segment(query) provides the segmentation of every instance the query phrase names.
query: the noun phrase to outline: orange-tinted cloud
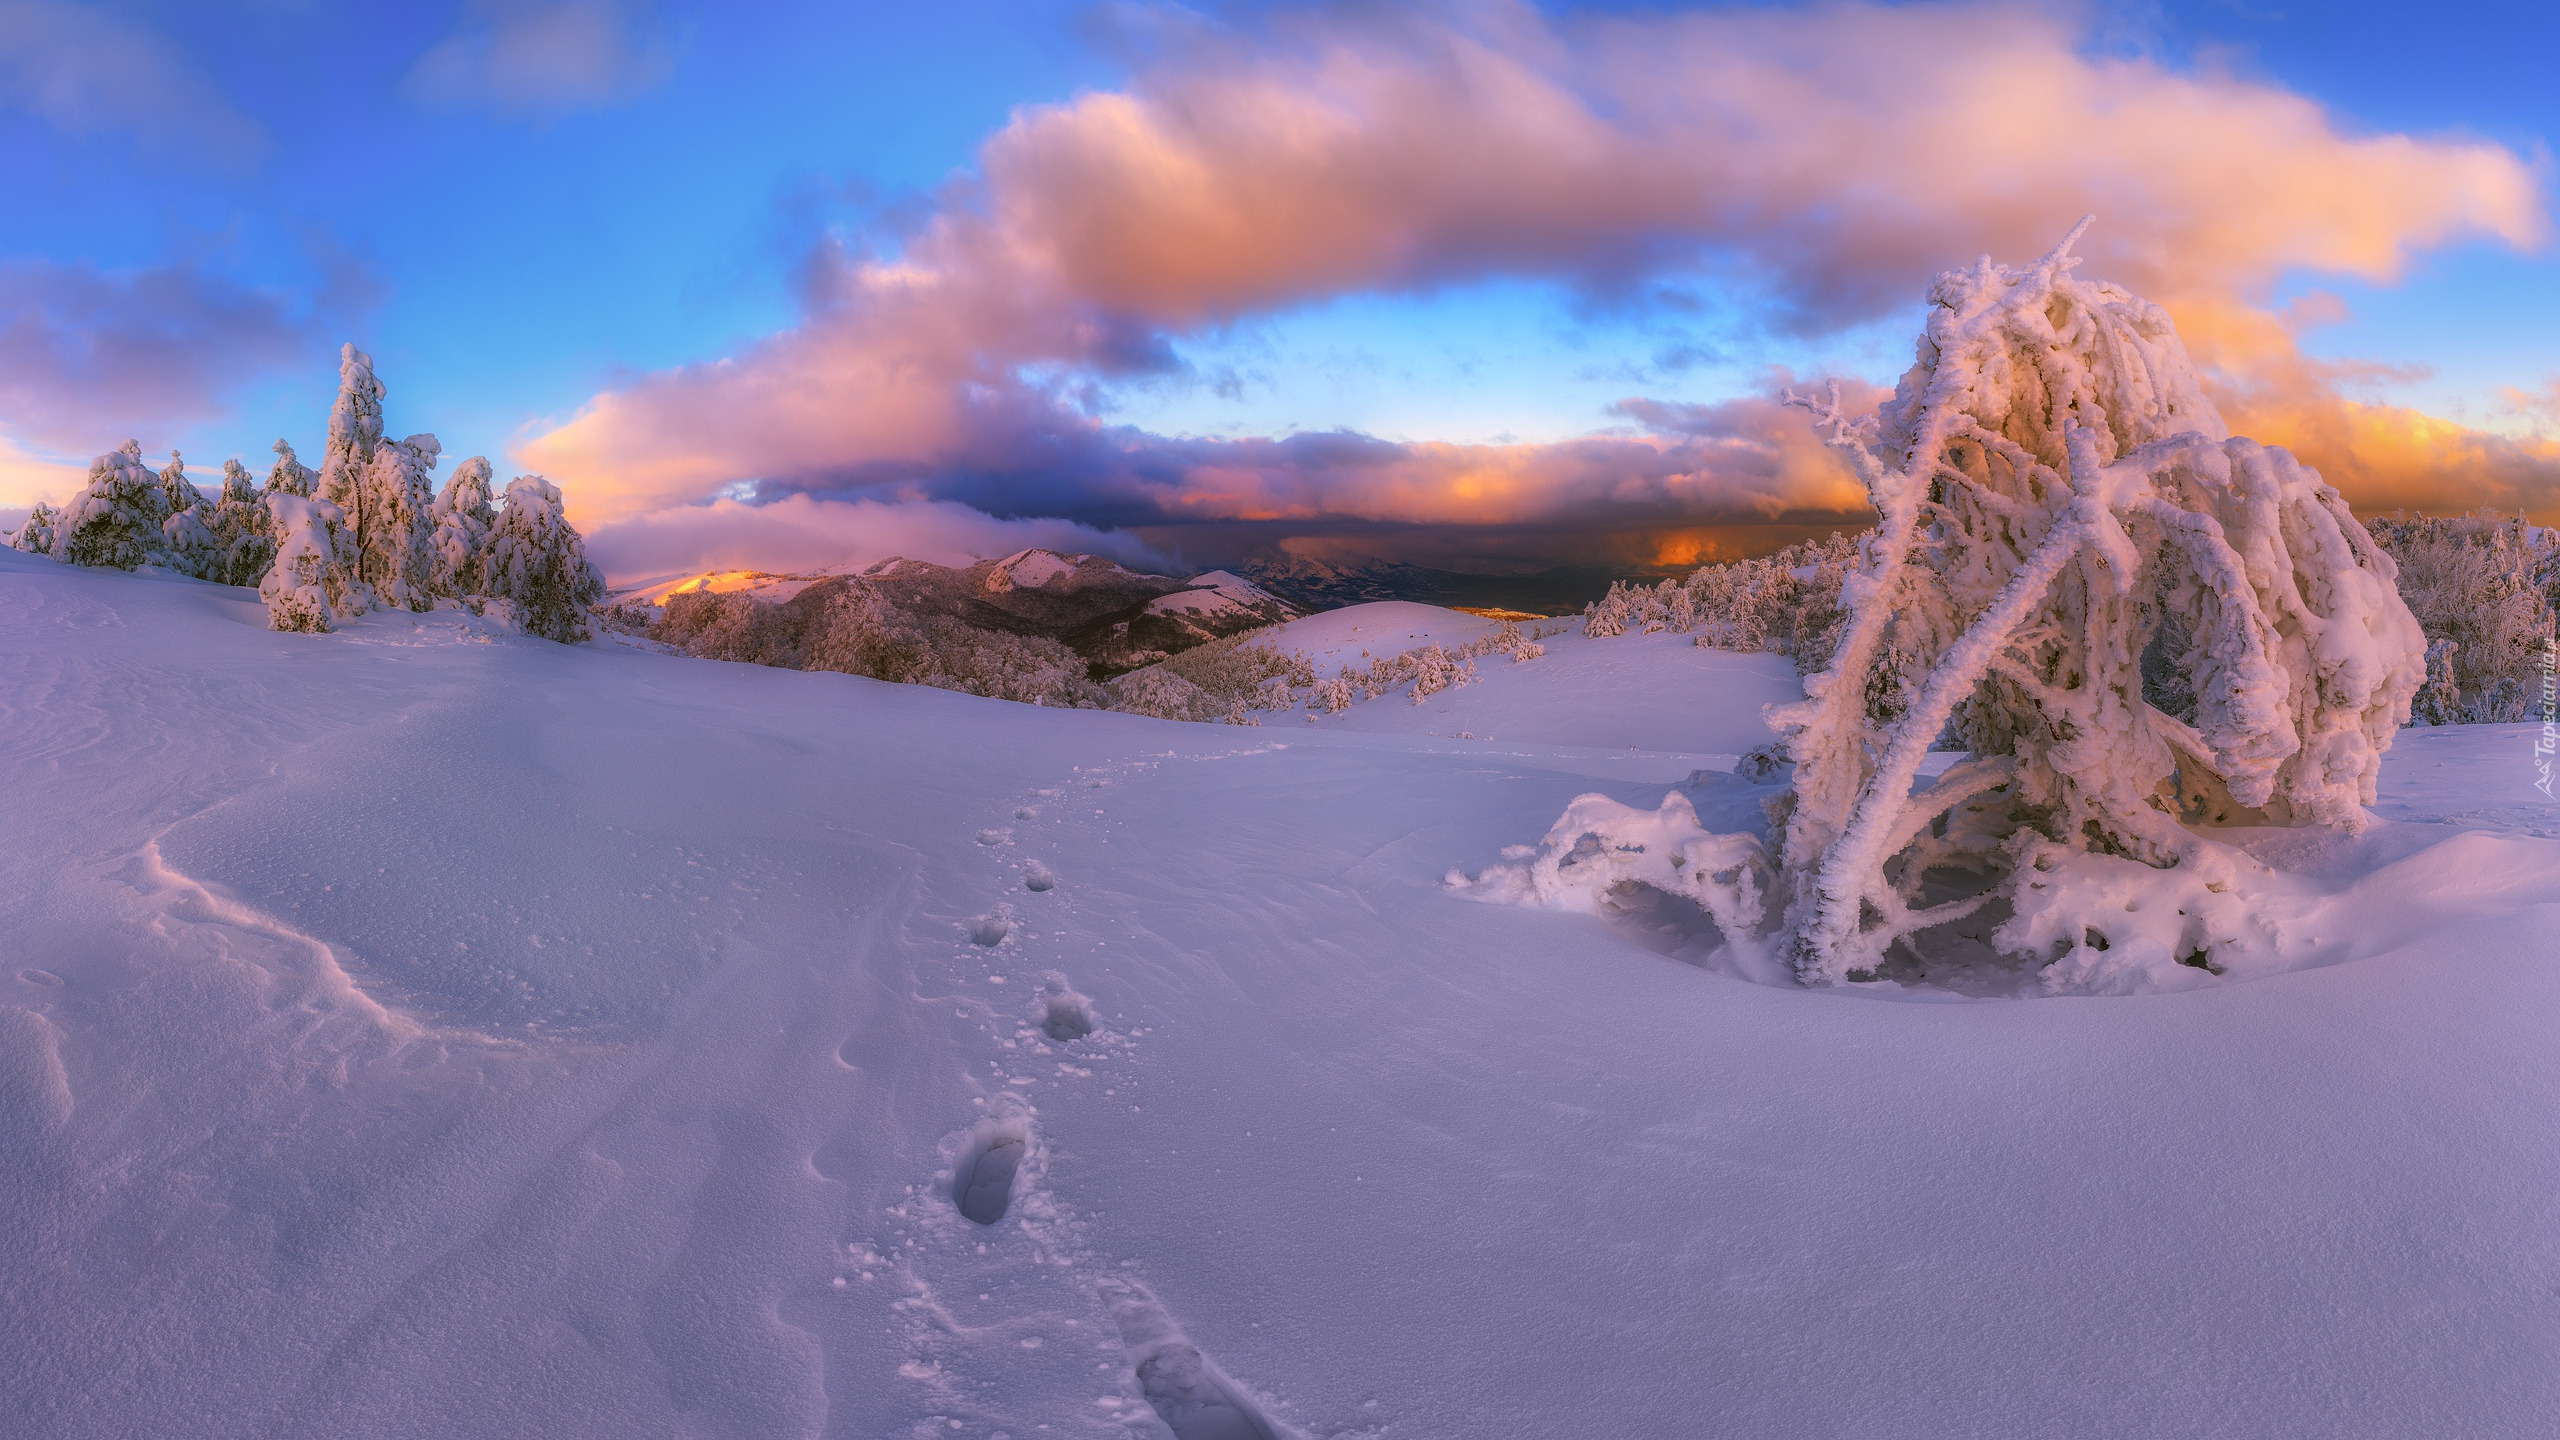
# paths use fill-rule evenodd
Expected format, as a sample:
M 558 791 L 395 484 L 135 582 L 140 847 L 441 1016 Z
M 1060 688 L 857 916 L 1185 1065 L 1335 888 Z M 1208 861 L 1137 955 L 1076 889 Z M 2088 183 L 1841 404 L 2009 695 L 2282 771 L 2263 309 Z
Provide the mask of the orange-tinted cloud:
M 2492 143 L 2349 134 L 2311 101 L 2259 81 L 2087 54 L 2071 20 L 2002 4 L 1889 9 L 1863 5 L 1558 22 L 1517 4 L 1376 17 L 1326 10 L 1183 39 L 1122 90 L 1020 111 L 893 257 L 821 254 L 804 322 L 730 357 L 642 378 L 521 448 L 522 460 L 563 480 L 591 518 L 684 504 L 746 479 L 772 490 L 913 486 L 1001 513 L 1064 513 L 1115 524 L 1254 517 L 1474 523 L 1589 522 L 1613 512 L 1668 524 L 1840 506 L 1845 476 L 1797 435 L 1798 417 L 1727 415 L 1725 435 L 1664 429 L 1669 407 L 1627 412 L 1654 432 L 1535 446 L 1392 444 L 1346 435 L 1213 443 L 1104 428 L 1074 403 L 1079 387 L 1173 367 L 1170 337 L 1316 298 L 1528 274 L 1608 293 L 1668 272 L 1710 271 L 1779 322 L 1813 332 L 1909 306 L 1933 272 L 1987 250 L 2012 259 L 2039 254 L 2084 211 L 2100 212 L 2087 270 L 2226 325 L 2225 355 L 2269 316 L 2250 308 L 2281 276 L 2304 268 L 2388 281 L 2415 252 L 2470 234 L 2531 246 L 2546 229 L 2534 166 Z
M 2208 387 L 2235 432 L 2290 450 L 2315 469 L 2361 513 L 2406 509 L 2441 513 L 2486 507 L 2509 513 L 2523 510 L 2542 523 L 2560 522 L 2560 440 L 2479 430 L 2407 407 L 2348 399 L 2318 365 L 2306 363 L 2223 380 Z
M 2510 388 L 2499 404 L 2516 433 L 2480 429 L 2403 406 L 2352 398 L 2353 392 L 2418 376 L 2414 371 L 2382 365 L 2318 360 L 2302 353 L 2298 334 L 2310 326 L 2346 318 L 2335 297 L 2313 294 L 2277 314 L 2224 297 L 2187 299 L 2169 304 L 2183 340 L 2203 370 L 2209 393 L 2233 431 L 2292 451 L 2338 489 L 2358 511 L 2421 510 L 2440 512 L 2487 507 L 2560 519 L 2560 446 L 2548 434 L 2560 420 L 2560 380 L 2538 394 Z

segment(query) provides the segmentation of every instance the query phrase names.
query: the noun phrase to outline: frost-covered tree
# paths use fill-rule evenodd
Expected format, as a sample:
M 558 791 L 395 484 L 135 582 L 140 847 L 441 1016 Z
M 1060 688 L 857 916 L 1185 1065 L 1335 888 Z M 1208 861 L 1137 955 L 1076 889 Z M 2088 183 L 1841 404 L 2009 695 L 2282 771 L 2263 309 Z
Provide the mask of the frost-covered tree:
M 265 485 L 265 493 L 309 497 L 317 488 L 318 476 L 300 463 L 293 446 L 280 437 L 272 447 L 278 458 Z
M 273 491 L 264 497 L 268 533 L 274 537 L 275 559 L 258 587 L 274 630 L 327 633 L 337 619 L 351 617 L 366 608 L 364 589 L 354 576 L 355 546 L 345 527 L 343 512 L 328 500 Z
M 2412 704 L 2412 720 L 2415 724 L 2437 726 L 2463 723 L 2469 714 L 2455 670 L 2455 658 L 2460 649 L 2459 642 L 2449 639 L 2430 639 L 2425 656 L 2425 677 Z
M 128 439 L 121 447 L 93 460 L 85 489 L 67 504 L 56 523 L 57 556 L 72 563 L 129 570 L 165 559 L 167 542 L 161 528 L 168 515 L 161 481 L 142 463 L 139 443 Z
M 190 509 L 202 502 L 201 494 L 186 474 L 181 453 L 173 449 L 170 453 L 170 463 L 159 472 L 159 482 L 162 490 L 164 507 L 169 514 L 174 514 Z
M 565 643 L 579 643 L 591 638 L 589 610 L 604 595 L 604 579 L 586 557 L 581 536 L 565 519 L 559 490 L 537 474 L 511 480 L 486 547 L 485 594 L 507 603 L 514 624 L 522 631 Z
M 2560 599 L 2560 548 L 2552 532 L 2518 518 L 2484 513 L 2454 517 L 2389 516 L 2367 523 L 2376 541 L 2397 563 L 2399 589 L 2430 641 L 2428 682 L 2416 709 L 2421 723 L 2509 723 L 2538 717 L 2547 645 L 2555 632 L 2555 599 Z
M 323 463 L 313 493 L 339 507 L 347 529 L 360 537 L 367 531 L 366 481 L 383 434 L 382 400 L 386 390 L 374 375 L 372 358 L 349 343 L 342 347 L 340 389 L 333 405 Z M 370 581 L 359 562 L 357 580 Z
M 274 543 L 268 529 L 268 513 L 255 480 L 237 458 L 226 460 L 222 485 L 211 511 L 210 527 L 219 559 L 207 577 L 226 585 L 249 586 L 258 584 L 274 560 Z
M 56 549 L 58 512 L 42 501 L 38 501 L 20 527 L 10 535 L 9 542 L 12 547 L 23 552 L 51 556 Z
M 474 456 L 461 461 L 434 502 L 431 512 L 431 547 L 435 563 L 433 592 L 444 597 L 478 596 L 485 591 L 486 548 L 497 517 L 491 501 L 492 468 L 485 457 Z
M 1828 667 L 1806 680 L 1807 699 L 1773 716 L 1794 771 L 1773 806 L 1775 847 L 1704 833 L 1676 793 L 1660 811 L 1607 815 L 1581 801 L 1521 880 L 1539 894 L 1586 891 L 1622 864 L 1669 864 L 1740 946 L 1769 948 L 1805 984 L 1877 978 L 1892 955 L 1915 964 L 1969 920 L 1999 953 L 2041 960 L 2048 990 L 2134 988 L 2227 969 L 2275 967 L 2280 939 L 2247 901 L 2264 867 L 2210 832 L 2223 825 L 2363 826 L 2383 754 L 2424 675 L 2425 642 L 2394 586 L 2394 568 L 2333 489 L 2284 451 L 2232 436 L 2201 388 L 2166 313 L 2118 287 L 2073 279 L 2066 243 L 2024 270 L 1982 262 L 1938 277 L 1917 361 L 1878 416 L 1856 422 L 1832 399 L 1809 408 L 1863 483 L 1880 517 L 1841 593 L 1846 619 Z M 2144 683 L 2144 654 L 2158 643 L 2191 685 L 2189 713 L 2174 715 Z M 1924 754 L 1944 738 L 1968 754 L 1915 795 Z M 1653 836 L 1639 861 L 1610 834 L 1617 821 Z
M 802 668 L 811 632 L 830 629 L 825 612 L 810 617 L 808 606 L 771 604 L 744 593 L 698 589 L 670 595 L 652 635 L 696 657 L 785 668 Z M 814 667 L 884 678 L 903 678 L 882 672 L 881 666 L 904 666 L 908 652 L 895 644 L 895 633 L 875 615 L 857 611 L 848 613 L 842 638 L 831 645 L 831 663 Z M 893 609 L 885 612 L 893 623 L 905 618 Z M 871 634 L 861 633 L 867 621 Z
M 159 480 L 165 517 L 162 522 L 163 542 L 166 563 L 195 578 L 212 578 L 222 567 L 222 548 L 215 535 L 210 514 L 199 492 L 186 475 L 181 454 L 173 449 L 169 464 L 161 470 Z
M 433 606 L 437 565 L 433 511 L 435 497 L 431 476 L 442 449 L 436 436 L 424 434 L 378 443 L 359 489 L 361 510 L 354 528 L 359 551 L 359 575 L 371 588 L 378 604 L 424 612 Z

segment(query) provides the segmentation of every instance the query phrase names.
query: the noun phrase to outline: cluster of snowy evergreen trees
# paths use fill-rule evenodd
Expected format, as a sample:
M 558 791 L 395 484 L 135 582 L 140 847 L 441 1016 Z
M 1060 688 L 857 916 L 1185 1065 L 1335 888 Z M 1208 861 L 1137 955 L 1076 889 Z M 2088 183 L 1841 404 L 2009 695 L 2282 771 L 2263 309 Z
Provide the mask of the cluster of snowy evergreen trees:
M 341 380 L 321 469 L 314 473 L 281 438 L 263 490 L 237 460 L 227 461 L 218 497 L 209 500 L 190 482 L 177 453 L 155 476 L 132 440 L 93 461 L 87 486 L 59 511 L 40 504 L 10 542 L 15 548 L 82 565 L 130 569 L 150 564 L 221 584 L 257 586 L 277 630 L 317 632 L 374 608 L 428 611 L 442 601 L 501 613 L 524 632 L 567 643 L 590 638 L 589 614 L 605 587 L 563 511 L 560 492 L 540 476 L 516 477 L 498 505 L 492 499 L 493 469 L 481 456 L 462 461 L 439 494 L 431 481 L 442 447 L 431 433 L 390 441 L 383 436 L 382 386 L 367 355 L 350 345 L 342 350 Z
M 1774 651 L 1794 658 L 1801 673 L 1823 669 L 1836 646 L 1846 616 L 1840 605 L 1842 586 L 1859 553 L 1855 536 L 1837 533 L 1821 539 L 1798 542 L 1769 556 L 1703 565 L 1689 574 L 1648 585 L 1619 582 L 1584 611 L 1584 634 L 1597 639 L 1629 632 L 1697 633 L 1697 645 L 1747 651 Z

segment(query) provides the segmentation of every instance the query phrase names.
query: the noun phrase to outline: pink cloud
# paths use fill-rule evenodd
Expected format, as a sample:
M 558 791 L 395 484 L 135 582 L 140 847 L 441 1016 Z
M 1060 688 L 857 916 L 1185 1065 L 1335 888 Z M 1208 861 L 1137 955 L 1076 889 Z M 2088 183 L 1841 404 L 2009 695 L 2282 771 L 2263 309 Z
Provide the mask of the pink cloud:
M 1817 330 L 1913 303 L 1934 271 L 1987 250 L 2012 259 L 2039 254 L 2084 211 L 2104 217 L 2083 251 L 2097 273 L 2170 302 L 2249 307 L 2296 268 L 2391 279 L 2417 251 L 2469 234 L 2530 246 L 2546 231 L 2535 168 L 2501 146 L 2344 132 L 2313 102 L 2262 82 L 2086 54 L 2073 20 L 2007 5 L 1747 11 L 1558 22 L 1517 4 L 1373 19 L 1331 9 L 1280 18 L 1253 34 L 1195 33 L 1119 90 L 1018 112 L 894 257 L 823 253 L 804 322 L 727 358 L 645 377 L 522 447 L 524 460 L 572 483 L 590 513 L 611 516 L 687 501 L 747 478 L 781 489 L 910 484 L 1007 512 L 1046 508 L 1118 521 L 1263 516 L 1514 522 L 1607 510 L 1694 517 L 1833 505 L 1843 477 L 1803 451 L 1770 469 L 1778 435 L 1614 437 L 1539 447 L 1387 445 L 1346 437 L 1208 443 L 1105 429 L 1067 401 L 1078 387 L 1170 364 L 1166 337 L 1327 295 L 1411 290 L 1498 274 L 1552 277 L 1604 292 L 1671 271 L 1711 270 L 1785 322 Z

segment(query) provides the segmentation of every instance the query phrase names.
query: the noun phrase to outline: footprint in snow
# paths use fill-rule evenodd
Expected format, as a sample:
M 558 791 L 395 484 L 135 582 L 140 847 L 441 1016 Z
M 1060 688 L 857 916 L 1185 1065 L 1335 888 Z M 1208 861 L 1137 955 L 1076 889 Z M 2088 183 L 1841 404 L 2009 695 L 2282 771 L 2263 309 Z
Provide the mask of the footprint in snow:
M 972 1130 L 955 1161 L 951 1189 L 952 1202 L 963 1216 L 978 1225 L 993 1226 L 1011 1209 L 1015 1188 L 1030 1152 L 1030 1131 L 1027 1122 L 1018 1116 L 987 1120 Z
M 48 988 L 59 987 L 64 983 L 60 977 L 48 971 L 37 968 L 27 968 L 18 972 L 18 978 L 25 983 Z
M 1134 1367 L 1140 1391 L 1178 1440 L 1294 1440 L 1295 1434 L 1267 1417 L 1249 1394 L 1192 1345 L 1153 1296 L 1135 1284 L 1112 1282 L 1111 1309 Z
M 1195 1348 L 1180 1343 L 1163 1346 L 1138 1365 L 1137 1374 L 1144 1395 L 1178 1440 L 1277 1440 L 1278 1435 L 1253 1407 L 1224 1383 Z
M 1054 888 L 1057 882 L 1056 876 L 1036 859 L 1026 862 L 1023 868 L 1023 883 L 1026 890 L 1036 893 L 1046 892 Z
M 966 926 L 970 940 L 975 945 L 992 948 L 1001 944 L 1011 934 L 1012 918 L 1006 907 L 999 905 L 995 911 L 970 919 Z
M 1098 1020 L 1090 998 L 1075 991 L 1061 972 L 1051 971 L 1045 973 L 1039 1000 L 1040 1025 L 1050 1039 L 1063 1042 L 1086 1038 L 1098 1027 Z
M 1012 836 L 1010 829 L 987 829 L 976 833 L 976 842 L 983 846 L 1000 846 L 1010 843 Z

